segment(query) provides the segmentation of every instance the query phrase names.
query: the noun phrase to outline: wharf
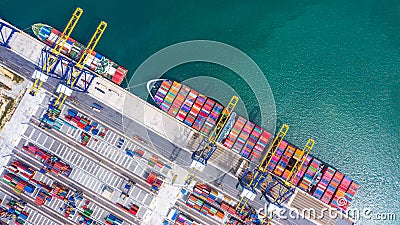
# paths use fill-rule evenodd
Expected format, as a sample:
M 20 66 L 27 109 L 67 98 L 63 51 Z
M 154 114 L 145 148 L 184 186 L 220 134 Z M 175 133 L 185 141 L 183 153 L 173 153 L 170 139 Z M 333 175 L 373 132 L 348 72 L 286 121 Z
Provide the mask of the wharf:
M 167 161 L 172 161 L 175 168 L 180 171 L 188 170 L 191 162 L 191 154 L 197 147 L 203 136 L 191 128 L 178 121 L 166 113 L 113 83 L 100 77 L 95 77 L 90 86 L 87 93 L 74 93 L 73 96 L 78 100 L 80 108 L 90 112 L 91 116 L 103 121 L 118 134 L 138 143 L 143 149 L 158 153 L 159 157 Z M 240 192 L 236 189 L 238 170 L 245 160 L 219 144 L 218 149 L 206 168 L 202 173 L 198 174 L 198 178 L 209 183 L 214 188 L 237 200 Z M 0 48 L 0 63 L 5 65 L 29 80 L 40 57 L 41 52 L 45 45 L 39 41 L 14 27 L 19 32 L 14 32 L 7 43 L 11 50 Z M 300 209 L 307 207 L 315 207 L 316 210 L 328 207 L 315 198 L 303 193 L 292 196 L 290 207 Z M 312 221 L 302 218 L 295 221 L 289 220 L 281 220 L 279 224 L 335 224 L 352 224 L 346 219 L 337 219 L 329 221 L 321 219 Z M 51 79 L 42 86 L 50 92 L 54 92 L 58 81 Z M 100 102 L 105 106 L 101 113 L 92 111 L 90 107 L 94 102 Z M 257 208 L 264 207 L 264 202 L 257 196 L 255 201 L 250 204 Z M 176 184 L 184 186 L 183 181 L 187 173 L 179 173 Z M 11 33 L 13 29 L 4 28 L 0 31 L 6 35 Z M 3 24 L 8 22 L 0 19 Z M 222 191 L 221 183 L 225 184 Z

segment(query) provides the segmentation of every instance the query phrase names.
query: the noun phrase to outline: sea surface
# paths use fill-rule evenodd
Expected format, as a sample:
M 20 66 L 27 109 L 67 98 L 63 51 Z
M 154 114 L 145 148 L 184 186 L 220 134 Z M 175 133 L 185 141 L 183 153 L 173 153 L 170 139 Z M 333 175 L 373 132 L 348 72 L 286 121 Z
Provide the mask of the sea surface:
M 59 29 L 63 28 L 77 5 L 85 10 L 72 36 L 83 43 L 87 42 L 100 20 L 108 21 L 108 27 L 96 50 L 130 69 L 128 80 L 144 60 L 161 49 L 176 43 L 193 40 L 211 40 L 226 43 L 243 51 L 257 63 L 268 81 L 274 95 L 279 124 L 285 122 L 291 126 L 286 138 L 298 146 L 303 146 L 308 138 L 312 137 L 317 141 L 311 153 L 360 183 L 361 187 L 351 207 L 361 209 L 366 208 L 372 209 L 373 215 L 379 213 L 396 213 L 397 221 L 380 221 L 363 219 L 359 224 L 400 224 L 400 31 L 400 1 L 390 0 L 365 0 L 309 1 L 305 0 L 255 1 L 160 1 L 57 1 L 34 1 L 28 0 L 10 1 L 0 0 L 0 16 L 21 28 L 29 30 L 31 24 L 41 22 L 49 24 Z M 200 76 L 208 76 L 216 78 L 235 89 L 248 110 L 251 120 L 260 122 L 260 115 L 254 94 L 234 72 L 221 66 L 208 63 L 188 63 L 161 74 L 151 74 L 135 78 L 143 81 L 160 76 L 182 81 Z M 195 88 L 202 83 L 200 79 L 191 85 Z

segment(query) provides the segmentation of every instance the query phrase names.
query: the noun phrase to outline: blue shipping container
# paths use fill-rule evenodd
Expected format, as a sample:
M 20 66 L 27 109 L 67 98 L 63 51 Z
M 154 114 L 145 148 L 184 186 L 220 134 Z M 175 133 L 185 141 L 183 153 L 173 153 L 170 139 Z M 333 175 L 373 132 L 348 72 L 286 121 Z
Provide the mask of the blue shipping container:
M 91 125 L 86 125 L 85 129 L 83 129 L 87 132 L 89 132 L 92 127 Z

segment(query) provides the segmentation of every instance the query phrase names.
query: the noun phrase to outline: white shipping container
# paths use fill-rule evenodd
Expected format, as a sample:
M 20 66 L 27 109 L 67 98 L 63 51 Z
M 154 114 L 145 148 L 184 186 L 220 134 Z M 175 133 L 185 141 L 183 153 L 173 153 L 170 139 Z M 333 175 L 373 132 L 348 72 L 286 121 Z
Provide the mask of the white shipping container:
M 48 39 L 53 42 L 56 42 L 58 38 L 58 36 L 56 34 L 52 33 L 50 33 L 50 35 Z
M 115 74 L 116 70 L 115 68 L 111 67 L 109 67 L 108 72 L 108 74 L 113 75 Z

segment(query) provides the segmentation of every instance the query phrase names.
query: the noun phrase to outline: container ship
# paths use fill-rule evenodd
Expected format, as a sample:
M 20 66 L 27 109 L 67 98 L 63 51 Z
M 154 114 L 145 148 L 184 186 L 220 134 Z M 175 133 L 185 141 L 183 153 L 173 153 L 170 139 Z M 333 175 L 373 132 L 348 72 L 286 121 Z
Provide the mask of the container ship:
M 94 51 L 93 51 L 90 57 L 85 66 L 90 70 L 106 78 L 119 85 L 121 84 L 126 75 L 128 71 L 127 69 L 117 64 L 111 60 Z M 61 32 L 54 28 L 48 25 L 39 23 L 32 25 L 32 30 L 39 40 L 51 47 L 53 47 L 59 38 L 61 34 Z M 71 38 L 68 38 L 61 52 L 61 53 L 77 62 L 84 51 L 86 47 L 82 44 L 78 42 Z
M 163 79 L 157 79 L 155 80 L 150 80 L 147 84 L 148 91 L 155 103 L 159 108 L 180 121 L 207 136 L 216 124 L 224 108 L 221 103 L 198 92 L 185 85 L 175 81 Z M 320 201 L 341 211 L 345 212 L 352 201 L 356 192 L 359 188 L 359 184 L 327 164 L 309 154 L 296 176 L 294 183 L 297 187 Z M 231 119 L 233 119 L 232 125 L 224 128 L 226 135 L 220 141 L 226 148 L 255 163 L 257 163 L 264 154 L 268 145 L 273 140 L 273 134 L 239 115 L 235 113 Z M 267 167 L 268 171 L 279 177 L 286 178 L 294 164 L 299 159 L 301 150 L 283 139 Z

